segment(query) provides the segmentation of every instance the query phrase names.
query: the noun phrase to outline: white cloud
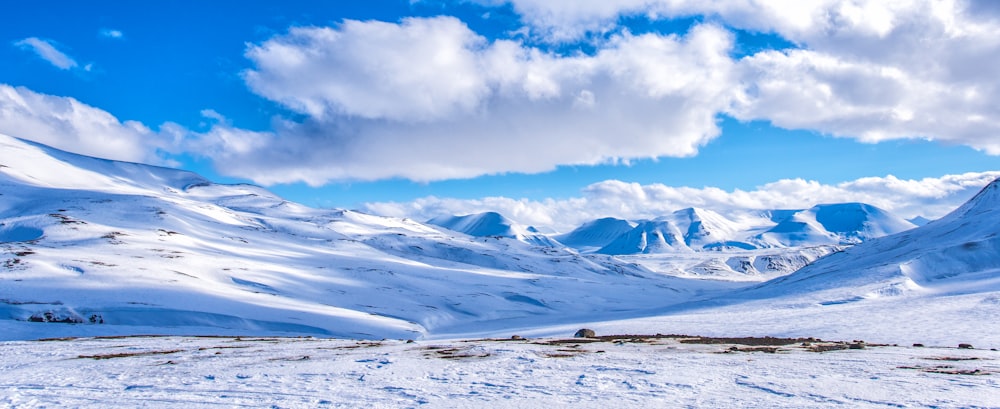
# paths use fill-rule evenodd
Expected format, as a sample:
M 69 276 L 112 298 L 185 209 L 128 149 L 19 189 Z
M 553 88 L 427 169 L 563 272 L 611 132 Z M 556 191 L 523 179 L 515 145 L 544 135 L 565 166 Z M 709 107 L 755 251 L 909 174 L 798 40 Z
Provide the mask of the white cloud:
M 695 16 L 717 18 L 734 27 L 763 32 L 775 32 L 793 41 L 804 43 L 820 36 L 845 32 L 857 32 L 876 35 L 885 35 L 895 23 L 895 13 L 912 8 L 917 5 L 931 3 L 924 0 L 902 0 L 890 2 L 873 0 L 633 0 L 602 1 L 557 0 L 479 0 L 480 3 L 496 5 L 506 3 L 511 3 L 522 18 L 541 39 L 555 42 L 576 40 L 591 32 L 615 30 L 618 18 L 622 16 L 644 16 L 653 20 Z
M 258 69 L 245 72 L 246 82 L 255 92 L 319 119 L 340 115 L 354 116 L 362 118 L 413 121 L 437 120 L 455 113 L 469 113 L 475 110 L 489 90 L 476 55 L 485 41 L 455 18 L 418 19 L 409 17 L 400 24 L 373 21 L 365 22 L 347 20 L 336 29 L 327 27 L 293 27 L 286 36 L 273 39 L 247 50 L 247 57 L 254 61 Z
M 847 61 L 811 51 L 796 50 L 787 52 L 764 52 L 745 59 L 742 66 L 755 81 L 747 90 L 746 96 L 738 101 L 731 112 L 740 119 L 765 119 L 782 128 L 819 130 L 833 135 L 856 138 L 864 142 L 876 142 L 893 139 L 917 138 L 968 145 L 994 155 L 1000 155 L 1000 141 L 996 137 L 1000 131 L 1000 119 L 995 103 L 982 92 L 986 89 L 997 89 L 1000 84 L 947 82 L 939 79 L 920 77 L 892 66 Z
M 579 39 L 589 32 L 613 30 L 620 15 L 644 15 L 655 20 L 699 15 L 738 29 L 774 33 L 799 45 L 802 49 L 785 52 L 766 51 L 737 62 L 743 95 L 725 112 L 742 120 L 765 120 L 784 128 L 805 129 L 872 142 L 894 139 L 918 138 L 966 145 L 1000 156 L 1000 109 L 991 96 L 1000 91 L 1000 78 L 994 74 L 1000 65 L 1000 10 L 989 0 L 900 0 L 891 2 L 875 0 L 732 0 L 728 1 L 670 0 L 577 1 L 573 0 L 509 0 L 539 38 L 557 42 Z
M 121 121 L 106 111 L 90 106 L 72 98 L 40 94 L 23 87 L 14 87 L 0 83 L 0 133 L 38 142 L 67 151 L 109 159 L 157 164 L 165 163 L 156 153 L 158 149 L 166 149 L 171 146 L 162 136 L 136 121 Z
M 887 2 L 855 0 L 759 1 L 624 0 L 619 2 L 511 0 L 533 32 L 554 41 L 577 39 L 589 30 L 607 32 L 592 55 L 557 55 L 510 40 L 487 40 L 453 17 L 408 18 L 399 23 L 346 21 L 336 27 L 300 27 L 249 48 L 245 54 L 256 66 L 244 73 L 247 84 L 255 92 L 303 115 L 302 121 L 279 120 L 269 140 L 240 158 L 231 155 L 219 165 L 223 172 L 251 177 L 264 184 L 303 181 L 316 185 L 334 181 L 398 178 L 427 181 L 512 172 L 545 172 L 558 166 L 624 162 L 638 158 L 695 155 L 700 147 L 720 133 L 716 119 L 721 113 L 743 120 L 762 120 L 788 129 L 805 129 L 866 142 L 916 138 L 970 146 L 992 154 L 1000 154 L 1000 107 L 992 101 L 1000 82 L 989 67 L 1000 67 L 1000 20 L 962 2 L 918 0 Z M 620 15 L 644 15 L 651 19 L 699 16 L 735 28 L 775 33 L 800 45 L 801 49 L 763 52 L 733 60 L 733 35 L 717 24 L 698 24 L 683 36 L 650 34 L 634 35 L 616 25 Z M 243 162 L 271 163 L 270 169 L 249 169 Z
M 865 142 L 876 142 L 893 139 L 918 138 L 966 145 L 1000 156 L 1000 110 L 992 97 L 1000 88 L 1000 78 L 990 74 L 1000 63 L 1000 25 L 975 24 L 956 2 L 951 8 L 914 1 L 911 8 L 884 10 L 885 22 L 858 22 L 844 15 L 845 4 L 838 16 L 846 21 L 828 34 L 812 32 L 798 34 L 812 49 L 781 52 L 767 51 L 746 58 L 740 62 L 746 94 L 735 103 L 731 113 L 740 119 L 764 119 L 784 128 L 811 129 L 834 135 L 855 138 Z
M 658 2 L 654 0 L 618 0 L 614 1 L 600 0 L 515 0 L 511 1 L 489 0 L 478 0 L 479 3 L 490 5 L 509 3 L 513 4 L 516 11 L 522 16 L 522 20 L 530 26 L 535 35 L 551 41 L 564 41 L 577 39 L 589 32 L 606 32 L 616 30 L 616 20 L 620 15 L 643 14 Z
M 275 129 L 277 146 L 264 146 L 240 160 L 272 164 L 271 169 L 247 169 L 258 183 L 275 183 L 302 180 L 315 185 L 334 180 L 367 180 L 400 177 L 421 181 L 471 177 L 504 172 L 543 172 L 562 164 L 595 164 L 665 156 L 688 156 L 719 133 L 715 115 L 731 101 L 736 79 L 728 53 L 733 45 L 730 33 L 711 25 L 698 26 L 685 36 L 615 34 L 595 55 L 557 56 L 507 40 L 487 41 L 452 17 L 424 19 L 412 18 L 396 23 L 346 21 L 338 28 L 294 28 L 287 34 L 250 47 L 246 53 L 257 67 L 244 73 L 247 83 L 254 91 L 308 117 L 303 122 L 280 122 Z M 221 170 L 234 174 L 239 160 L 222 164 Z
M 32 51 L 40 57 L 56 67 L 65 70 L 77 67 L 78 65 L 74 59 L 57 49 L 51 42 L 34 37 L 30 37 L 14 42 L 14 45 L 26 50 Z
M 113 39 L 123 39 L 124 35 L 122 31 L 108 28 L 104 28 L 99 31 L 99 34 L 101 37 Z
M 604 181 L 587 186 L 578 198 L 535 200 L 494 197 L 473 200 L 427 197 L 408 202 L 381 202 L 364 204 L 364 210 L 377 214 L 423 220 L 442 215 L 461 215 L 489 211 L 496 211 L 520 223 L 553 228 L 564 233 L 587 221 L 603 217 L 615 217 L 635 220 L 653 218 L 687 207 L 701 207 L 725 214 L 751 209 L 801 209 L 824 203 L 860 202 L 875 205 L 907 218 L 918 216 L 937 218 L 961 205 L 987 184 L 1000 176 L 1000 171 L 971 173 L 916 180 L 899 179 L 893 176 L 864 178 L 832 185 L 798 179 L 786 179 L 760 186 L 753 190 L 739 190 L 727 191 L 716 188 L 673 187 L 660 184 L 643 185 L 615 180 Z

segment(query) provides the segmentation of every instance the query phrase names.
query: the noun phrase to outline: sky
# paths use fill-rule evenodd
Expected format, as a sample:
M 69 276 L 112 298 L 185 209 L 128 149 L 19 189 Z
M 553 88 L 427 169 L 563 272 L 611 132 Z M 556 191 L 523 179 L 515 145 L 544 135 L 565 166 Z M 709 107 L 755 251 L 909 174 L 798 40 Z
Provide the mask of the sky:
M 864 201 L 908 217 L 940 217 L 1000 174 L 1000 3 L 988 0 L 804 1 L 587 0 L 234 1 L 53 1 L 3 3 L 4 22 L 0 31 L 0 132 L 80 154 L 192 170 L 220 183 L 257 183 L 288 199 L 316 207 L 350 208 L 383 215 L 428 219 L 437 215 L 498 211 L 519 222 L 564 231 L 596 217 L 649 218 L 692 205 L 724 212 L 738 209 L 805 208 L 819 203 Z

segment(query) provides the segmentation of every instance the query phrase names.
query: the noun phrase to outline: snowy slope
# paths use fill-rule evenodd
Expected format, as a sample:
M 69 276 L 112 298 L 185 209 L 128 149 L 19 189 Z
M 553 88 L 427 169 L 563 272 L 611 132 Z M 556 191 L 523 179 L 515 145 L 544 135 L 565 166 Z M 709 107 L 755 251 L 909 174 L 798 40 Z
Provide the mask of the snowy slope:
M 917 228 L 863 243 L 820 261 L 793 274 L 767 283 L 746 293 L 768 298 L 771 294 L 811 294 L 817 297 L 833 297 L 823 302 L 853 302 L 861 299 L 900 295 L 908 293 L 951 294 L 1000 291 L 1000 213 L 1000 181 L 994 181 L 968 202 L 948 215 Z
M 817 246 L 813 247 L 771 248 L 749 250 L 729 249 L 706 252 L 673 252 L 654 254 L 631 254 L 614 256 L 619 260 L 639 265 L 662 274 L 691 279 L 736 281 L 743 282 L 761 282 L 789 274 L 823 257 L 841 250 L 844 246 Z
M 784 336 L 807 336 L 895 343 L 931 343 L 948 346 L 963 342 L 1000 346 L 1000 331 L 996 331 L 996 317 L 1000 316 L 1000 184 L 999 180 L 993 182 L 967 203 L 944 217 L 914 229 L 864 242 L 818 260 L 789 275 L 712 299 L 664 309 L 659 317 L 595 324 L 597 330 L 623 332 L 653 327 L 670 327 L 673 331 L 714 335 L 733 333 Z

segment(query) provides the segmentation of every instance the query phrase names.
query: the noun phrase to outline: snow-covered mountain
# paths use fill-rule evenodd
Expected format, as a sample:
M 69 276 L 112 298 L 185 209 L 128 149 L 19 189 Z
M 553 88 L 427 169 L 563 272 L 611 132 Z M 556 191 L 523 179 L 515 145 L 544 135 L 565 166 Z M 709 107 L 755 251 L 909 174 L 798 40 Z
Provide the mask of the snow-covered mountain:
M 607 245 L 622 235 L 634 228 L 636 224 L 622 219 L 608 217 L 590 221 L 585 223 L 568 233 L 557 235 L 553 237 L 562 244 L 585 251 L 591 251 L 599 249 Z
M 701 249 L 708 245 L 731 242 L 737 239 L 740 232 L 751 227 L 731 221 L 720 214 L 710 210 L 697 208 L 687 208 L 673 212 L 668 218 L 683 232 L 684 244 L 693 249 Z
M 627 221 L 618 219 L 601 219 L 585 223 L 570 233 L 554 236 L 562 243 L 580 251 L 616 255 L 672 253 L 689 251 L 752 250 L 756 249 L 850 245 L 910 229 L 917 226 L 875 206 L 861 203 L 820 204 L 805 210 L 740 211 L 730 218 L 708 209 L 686 208 L 652 220 Z
M 900 232 L 917 227 L 912 223 L 893 215 L 886 211 L 871 205 L 860 203 L 842 203 L 818 205 L 806 210 L 797 211 L 779 221 L 775 226 L 760 234 L 753 237 L 750 241 L 766 247 L 783 247 L 807 245 L 842 244 L 856 244 L 870 239 Z
M 427 221 L 428 224 L 435 225 L 454 231 L 477 237 L 499 237 L 510 238 L 537 246 L 562 247 L 557 241 L 541 233 L 535 228 L 531 226 L 522 226 L 495 212 L 485 212 L 481 213 L 459 216 L 440 216 Z
M 596 253 L 613 255 L 636 254 L 652 254 L 685 251 L 692 251 L 685 243 L 683 234 L 679 227 L 669 220 L 663 219 L 640 222 L 637 226 L 616 238 L 605 246 L 596 251 Z
M 932 220 L 922 216 L 916 216 L 916 217 L 906 220 L 917 226 L 922 226 L 932 221 Z

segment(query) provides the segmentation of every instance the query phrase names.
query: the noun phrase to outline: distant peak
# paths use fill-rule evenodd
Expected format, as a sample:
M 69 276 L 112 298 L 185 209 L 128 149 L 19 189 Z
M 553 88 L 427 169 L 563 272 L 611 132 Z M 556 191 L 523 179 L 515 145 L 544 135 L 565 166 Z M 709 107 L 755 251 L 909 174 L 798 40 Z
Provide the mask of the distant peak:
M 956 217 L 967 214 L 991 211 L 1000 205 L 1000 177 L 988 184 L 969 200 L 957 209 L 942 218 L 942 219 Z

